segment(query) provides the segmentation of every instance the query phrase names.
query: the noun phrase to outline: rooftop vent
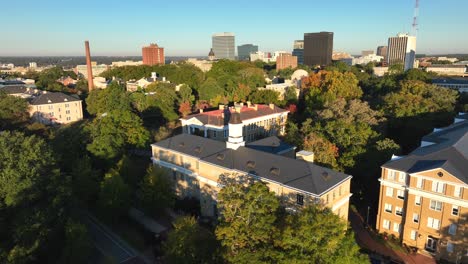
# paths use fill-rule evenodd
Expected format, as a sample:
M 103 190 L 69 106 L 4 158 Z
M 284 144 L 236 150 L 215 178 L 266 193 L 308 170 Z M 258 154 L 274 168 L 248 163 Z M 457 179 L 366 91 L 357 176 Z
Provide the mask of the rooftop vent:
M 322 178 L 326 181 L 328 181 L 331 177 L 328 172 L 324 171 L 323 173 L 322 171 Z
M 201 146 L 198 146 L 194 148 L 194 151 L 197 153 L 201 153 L 202 149 Z
M 180 142 L 179 145 L 179 147 L 184 147 L 185 145 L 185 143 L 184 142 Z
M 223 161 L 225 158 L 225 154 L 223 153 L 219 153 L 219 155 L 218 153 L 216 157 L 217 159 L 218 160 Z
M 48 103 L 52 103 L 52 102 L 49 98 Z
M 67 102 L 69 100 L 66 98 L 63 100 Z
M 275 167 L 273 167 L 270 169 L 270 173 L 273 175 L 279 176 L 280 172 L 280 169 Z
M 252 169 L 254 169 L 256 164 L 255 161 L 247 161 L 247 168 Z

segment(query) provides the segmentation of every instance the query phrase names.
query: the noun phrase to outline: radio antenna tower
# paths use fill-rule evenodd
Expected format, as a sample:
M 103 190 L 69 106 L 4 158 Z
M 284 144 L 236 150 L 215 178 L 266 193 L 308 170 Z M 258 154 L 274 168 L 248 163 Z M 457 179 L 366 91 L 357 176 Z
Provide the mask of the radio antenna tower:
M 412 30 L 412 34 L 413 36 L 417 36 L 418 30 L 418 25 L 419 7 L 419 0 L 415 0 L 414 17 L 413 16 Z

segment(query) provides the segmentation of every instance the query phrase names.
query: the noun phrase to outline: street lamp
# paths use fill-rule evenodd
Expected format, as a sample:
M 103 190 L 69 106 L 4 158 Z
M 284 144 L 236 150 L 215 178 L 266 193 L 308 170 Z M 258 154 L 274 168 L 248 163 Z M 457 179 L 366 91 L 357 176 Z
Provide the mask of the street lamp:
M 367 208 L 367 212 L 366 223 L 368 227 L 369 225 L 369 216 L 370 206 L 368 206 Z

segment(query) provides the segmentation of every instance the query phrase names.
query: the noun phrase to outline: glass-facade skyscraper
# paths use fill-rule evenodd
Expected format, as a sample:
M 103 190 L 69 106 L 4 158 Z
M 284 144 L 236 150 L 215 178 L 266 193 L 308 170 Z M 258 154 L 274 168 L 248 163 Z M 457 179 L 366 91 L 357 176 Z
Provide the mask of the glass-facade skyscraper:
M 229 59 L 234 60 L 235 58 L 235 37 L 234 33 L 224 32 L 222 33 L 217 33 L 213 34 L 212 39 L 212 46 L 216 59 Z

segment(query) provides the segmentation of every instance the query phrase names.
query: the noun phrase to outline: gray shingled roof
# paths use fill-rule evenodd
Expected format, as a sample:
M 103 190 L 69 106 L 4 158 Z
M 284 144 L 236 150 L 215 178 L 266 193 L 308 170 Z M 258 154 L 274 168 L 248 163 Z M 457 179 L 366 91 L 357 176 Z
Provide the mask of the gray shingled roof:
M 283 184 L 299 190 L 317 195 L 321 194 L 337 184 L 347 179 L 351 176 L 303 161 L 252 149 L 245 147 L 240 147 L 236 150 L 226 148 L 225 142 L 218 141 L 187 134 L 182 134 L 153 144 L 154 145 L 200 158 L 203 161 L 223 167 L 259 176 L 265 179 Z M 201 152 L 194 151 L 196 147 L 201 147 Z
M 27 87 L 23 85 L 7 85 L 9 86 L 0 87 L 0 91 L 2 91 L 8 94 L 16 94 L 25 93 L 27 91 Z
M 192 156 L 199 158 L 205 157 L 224 150 L 226 146 L 225 142 L 213 140 L 207 138 L 185 134 L 181 134 L 158 142 L 153 144 L 160 147 L 172 150 Z
M 382 167 L 403 171 L 410 173 L 415 173 L 438 168 L 442 168 L 465 183 L 468 183 L 468 121 L 465 120 L 447 127 L 440 131 L 434 132 L 424 137 L 422 141 L 433 142 L 434 144 L 423 147 L 419 147 L 408 155 L 399 159 L 392 160 L 384 164 Z
M 270 153 L 277 154 L 280 152 L 292 149 L 294 149 L 294 146 L 292 146 L 280 140 L 278 137 L 274 136 L 269 136 L 271 137 L 264 138 L 253 142 L 247 143 L 246 147 Z
M 47 92 L 41 94 L 33 99 L 31 102 L 32 105 L 36 105 L 49 104 L 66 102 L 81 101 L 80 99 L 73 96 L 67 95 L 63 93 L 59 92 Z

